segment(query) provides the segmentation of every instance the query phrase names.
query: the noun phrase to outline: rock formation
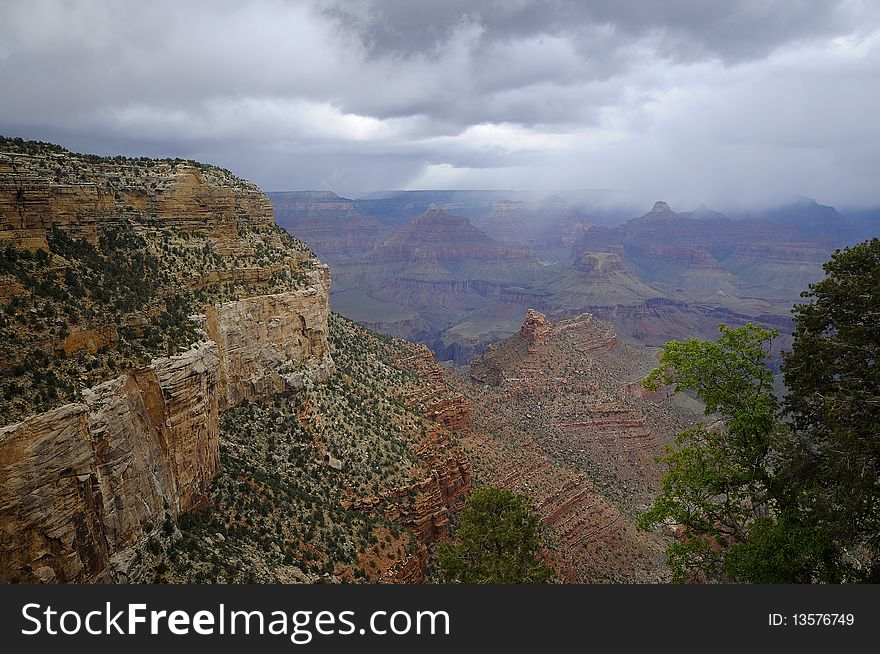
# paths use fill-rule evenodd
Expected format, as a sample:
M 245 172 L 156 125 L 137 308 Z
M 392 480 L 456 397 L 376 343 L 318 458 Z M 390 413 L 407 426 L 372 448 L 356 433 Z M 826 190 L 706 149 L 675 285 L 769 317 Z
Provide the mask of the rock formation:
M 416 217 L 406 226 L 398 230 L 382 243 L 374 257 L 383 262 L 401 262 L 408 264 L 421 260 L 457 262 L 463 260 L 472 260 L 511 265 L 522 264 L 526 266 L 534 266 L 533 254 L 525 247 L 502 244 L 494 241 L 472 225 L 467 218 L 451 215 L 440 209 L 436 204 L 432 204 L 427 211 Z
M 420 441 L 416 450 L 428 473 L 425 477 L 405 486 L 392 489 L 382 495 L 351 500 L 349 506 L 373 513 L 381 513 L 387 518 L 411 528 L 424 543 L 447 535 L 450 512 L 461 507 L 466 494 L 471 488 L 471 476 L 470 465 L 464 453 L 452 440 L 452 432 L 465 431 L 470 427 L 470 404 L 464 397 L 450 390 L 445 382 L 446 376 L 442 368 L 436 364 L 433 352 L 423 346 L 412 346 L 413 353 L 397 358 L 395 363 L 403 369 L 417 372 L 424 381 L 423 385 L 409 390 L 400 396 L 402 403 L 436 424 L 428 429 Z
M 246 238 L 239 238 L 238 226 L 241 220 L 254 225 L 273 225 L 272 205 L 257 186 L 221 169 L 188 161 L 135 159 L 118 160 L 73 154 L 51 145 L 31 152 L 7 142 L 0 144 L 0 215 L 4 229 L 0 233 L 0 239 L 9 239 L 19 247 L 47 249 L 46 234 L 51 227 L 59 227 L 93 242 L 97 241 L 100 226 L 133 219 L 148 217 L 163 227 L 197 232 L 215 241 L 222 255 L 246 254 L 251 247 Z
M 330 352 L 338 372 L 325 383 L 275 395 L 265 400 L 244 402 L 221 413 L 221 469 L 208 491 L 208 508 L 183 517 L 179 541 L 158 546 L 147 576 L 170 582 L 289 582 L 338 581 L 419 582 L 425 578 L 430 542 L 446 535 L 451 516 L 471 488 L 470 462 L 457 441 L 469 425 L 469 403 L 450 388 L 444 372 L 426 348 L 374 335 L 361 326 L 333 314 L 328 321 Z
M 166 308 L 163 299 L 180 288 L 198 288 L 202 314 L 190 316 L 196 338 L 184 353 L 155 357 L 148 365 L 124 369 L 113 379 L 79 391 L 80 399 L 1 427 L 0 438 L 0 576 L 4 580 L 82 582 L 125 580 L 148 533 L 199 505 L 219 465 L 219 412 L 247 399 L 259 399 L 326 380 L 335 371 L 328 343 L 330 272 L 274 226 L 270 203 L 258 188 L 220 169 L 191 162 L 105 159 L 72 154 L 53 146 L 14 143 L 4 139 L 0 159 L 0 238 L 15 251 L 53 251 L 49 236 L 59 231 L 72 240 L 66 266 L 75 266 L 77 253 L 99 260 L 75 239 L 97 245 L 113 237 L 118 224 L 131 231 L 147 251 L 166 251 L 170 239 L 179 252 L 200 252 L 202 262 L 195 266 L 191 258 L 168 257 L 154 274 L 163 280 L 155 310 Z M 98 304 L 90 322 L 84 321 L 59 342 L 52 342 L 52 329 L 34 343 L 48 350 L 62 352 L 61 359 L 46 358 L 48 375 L 69 365 L 69 355 L 94 354 L 117 346 L 118 325 L 100 323 L 103 306 Z M 143 332 L 144 316 L 132 311 L 119 319 Z M 34 307 L 44 305 L 40 286 L 32 292 Z M 49 297 L 71 297 L 62 286 Z M 242 285 L 230 297 L 229 282 Z M 147 297 L 142 312 L 155 311 Z M 2 369 L 17 362 L 14 352 Z M 15 287 L 11 278 L 4 278 L 6 288 Z M 33 328 L 21 335 L 35 339 Z
M 472 457 L 475 479 L 529 494 L 557 545 L 549 558 L 567 581 L 655 581 L 665 578 L 661 539 L 637 531 L 631 515 L 643 509 L 658 490 L 662 467 L 653 459 L 693 417 L 665 395 L 640 394 L 634 390 L 656 361 L 648 350 L 619 341 L 612 325 L 587 314 L 554 320 L 552 324 L 536 311 L 528 311 L 519 334 L 492 345 L 469 364 L 470 381 L 456 386 L 470 401 L 470 428 L 462 444 Z
M 692 300 L 704 300 L 736 309 L 738 295 L 753 294 L 756 285 L 775 290 L 764 294 L 770 300 L 781 290 L 778 278 L 761 270 L 748 260 L 753 248 L 773 244 L 775 258 L 788 257 L 794 261 L 814 264 L 809 272 L 801 266 L 797 282 L 784 287 L 794 300 L 803 288 L 802 284 L 808 277 L 815 278 L 819 273 L 816 259 L 823 260 L 831 253 L 823 243 L 813 242 L 791 225 L 774 224 L 760 219 L 732 220 L 722 214 L 707 209 L 681 214 L 674 212 L 666 202 L 657 201 L 651 211 L 614 229 L 598 228 L 588 230 L 574 246 L 574 257 L 580 260 L 588 252 L 616 252 L 642 273 L 646 281 L 680 289 Z M 791 274 L 782 278 L 789 282 Z
M 334 371 L 327 341 L 329 308 L 329 277 L 322 276 L 322 283 L 305 289 L 281 294 L 255 296 L 207 307 L 207 333 L 217 345 L 220 353 L 221 410 L 233 405 L 244 399 L 259 398 L 286 390 L 297 390 L 307 383 L 324 382 Z
M 83 403 L 65 405 L 0 430 L 0 579 L 26 582 L 103 582 L 124 580 L 136 546 L 150 530 L 198 505 L 218 467 L 218 393 L 219 370 L 216 344 L 205 341 L 182 355 L 155 360 L 150 367 L 132 372 L 83 392 Z
M 527 316 L 520 329 L 520 337 L 527 341 L 530 347 L 540 345 L 551 331 L 552 327 L 546 319 L 545 315 L 529 307 Z

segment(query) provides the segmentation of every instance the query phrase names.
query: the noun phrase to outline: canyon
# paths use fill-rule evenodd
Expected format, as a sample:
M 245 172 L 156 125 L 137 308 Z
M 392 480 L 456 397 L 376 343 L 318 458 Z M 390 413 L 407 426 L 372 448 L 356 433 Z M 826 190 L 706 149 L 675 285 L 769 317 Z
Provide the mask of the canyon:
M 787 343 L 791 327 L 790 310 L 808 284 L 822 277 L 822 265 L 836 248 L 859 236 L 858 228 L 832 208 L 804 200 L 785 208 L 728 217 L 705 206 L 679 214 L 661 200 L 646 214 L 619 223 L 621 216 L 590 202 L 589 194 L 559 194 L 547 197 L 504 191 L 421 191 L 369 195 L 353 201 L 325 192 L 294 192 L 271 194 L 279 223 L 302 235 L 319 255 L 335 258 L 333 302 L 338 311 L 382 333 L 428 345 L 440 359 L 463 367 L 491 343 L 517 332 L 521 316 L 531 306 L 556 319 L 588 312 L 614 323 L 621 337 L 654 347 L 672 339 L 716 336 L 718 322 L 739 325 L 751 322 L 781 331 L 776 354 Z
M 234 450 L 242 444 L 245 465 L 252 466 L 257 444 L 283 425 L 290 430 L 287 439 L 307 433 L 313 457 L 290 469 L 295 483 L 309 470 L 321 488 L 308 491 L 314 499 L 327 492 L 327 512 L 339 520 L 327 537 L 347 542 L 339 552 L 315 534 L 286 566 L 271 566 L 276 581 L 313 581 L 326 571 L 309 557 L 317 546 L 336 579 L 365 579 L 414 582 L 423 578 L 429 542 L 445 534 L 446 516 L 470 488 L 469 464 L 457 453 L 446 425 L 460 426 L 468 414 L 425 399 L 399 415 L 389 404 L 365 404 L 344 443 L 333 415 L 352 395 L 338 386 L 337 405 L 327 405 L 327 389 L 345 378 L 370 397 L 383 372 L 359 370 L 365 363 L 351 352 L 372 337 L 365 332 L 334 347 L 330 332 L 360 329 L 333 317 L 329 307 L 330 271 L 304 245 L 275 226 L 270 202 L 257 187 L 221 169 L 191 161 L 106 158 L 71 153 L 51 144 L 5 139 L 0 144 L 0 204 L 3 295 L 0 436 L 0 579 L 15 582 L 109 582 L 194 579 L 201 566 L 176 566 L 187 555 L 203 516 L 224 517 L 224 482 L 235 483 L 235 504 L 241 509 L 243 478 L 255 489 L 267 473 L 226 477 L 239 463 Z M 197 538 L 210 549 L 198 563 L 215 561 L 220 542 L 237 549 L 238 575 L 260 575 L 271 556 L 249 545 L 263 538 L 254 511 L 242 517 L 234 511 L 221 525 L 228 536 Z M 285 414 L 237 423 L 235 416 L 289 404 Z M 368 554 L 367 543 L 395 553 L 395 559 Z M 257 432 L 242 442 L 235 439 L 246 428 Z M 291 444 L 291 456 L 301 457 L 303 445 Z M 304 503 L 301 517 L 307 524 L 313 515 Z M 390 428 L 396 435 L 391 448 L 384 443 Z
M 632 390 L 653 362 L 649 352 L 621 342 L 611 325 L 586 314 L 551 322 L 539 311 L 541 299 L 517 283 L 542 268 L 529 246 L 493 241 L 474 226 L 433 206 L 369 250 L 370 228 L 340 250 L 333 274 L 302 242 L 277 228 L 262 192 L 227 171 L 191 161 L 109 159 L 75 154 L 47 144 L 6 140 L 0 149 L 2 225 L 3 302 L 2 423 L 0 430 L 0 579 L 13 582 L 422 582 L 430 577 L 430 554 L 475 485 L 490 483 L 527 493 L 552 535 L 542 555 L 565 581 L 652 581 L 663 579 L 662 535 L 637 532 L 630 516 L 656 487 L 657 473 L 644 467 L 685 417 L 672 417 Z M 372 278 L 440 315 L 471 295 L 474 315 L 487 310 L 523 324 L 519 332 L 475 359 L 467 379 L 439 365 L 434 350 L 378 334 L 331 311 L 331 288 L 355 289 Z M 324 194 L 287 209 L 306 212 L 322 202 L 371 228 L 359 213 Z M 599 275 L 616 275 L 619 261 L 582 261 Z
M 427 193 L 349 200 L 328 192 L 270 193 L 222 169 L 192 161 L 110 158 L 72 153 L 51 144 L 3 138 L 0 145 L 0 579 L 7 582 L 418 583 L 433 580 L 432 559 L 437 542 L 454 534 L 457 514 L 474 488 L 489 484 L 525 494 L 547 529 L 542 557 L 563 582 L 661 582 L 670 579 L 663 553 L 674 533 L 638 531 L 635 519 L 659 491 L 662 469 L 655 458 L 702 414 L 690 397 L 641 387 L 665 339 L 714 334 L 717 323 L 760 322 L 790 332 L 787 310 L 799 285 L 816 276 L 830 241 L 763 217 L 734 220 L 708 210 L 679 214 L 660 201 L 649 213 L 614 227 L 590 217 L 581 201 L 505 196 L 506 192 Z

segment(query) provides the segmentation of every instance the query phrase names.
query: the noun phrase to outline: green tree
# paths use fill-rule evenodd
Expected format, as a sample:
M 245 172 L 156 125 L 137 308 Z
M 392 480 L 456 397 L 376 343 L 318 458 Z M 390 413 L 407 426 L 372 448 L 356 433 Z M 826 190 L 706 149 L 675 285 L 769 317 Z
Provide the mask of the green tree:
M 784 355 L 783 371 L 788 393 L 784 404 L 794 432 L 779 470 L 780 481 L 791 490 L 785 501 L 815 530 L 833 539 L 833 548 L 822 557 L 825 578 L 880 582 L 880 368 L 880 241 L 876 238 L 835 253 L 824 266 L 826 277 L 801 295 L 810 301 L 795 307 L 795 329 L 792 350 Z
M 543 543 L 540 520 L 531 512 L 528 497 L 486 485 L 474 492 L 462 514 L 455 541 L 445 541 L 438 547 L 438 560 L 442 578 L 445 583 L 502 584 L 546 583 L 553 578 L 553 571 L 535 558 Z
M 758 524 L 766 540 L 778 530 L 772 516 L 771 460 L 775 443 L 784 431 L 777 419 L 777 402 L 772 391 L 773 374 L 766 363 L 775 333 L 750 323 L 736 329 L 722 324 L 717 341 L 688 340 L 667 342 L 660 358 L 660 364 L 643 383 L 647 389 L 656 390 L 662 385 L 670 385 L 678 392 L 691 390 L 705 405 L 705 414 L 716 422 L 708 427 L 703 423 L 682 433 L 663 459 L 669 469 L 662 481 L 662 490 L 650 508 L 640 517 L 639 526 L 647 530 L 661 523 L 679 529 L 679 538 L 667 549 L 669 563 L 676 581 L 697 578 L 707 580 L 768 578 L 777 575 L 761 563 L 761 555 L 742 548 Z
M 781 413 L 770 389 L 772 374 L 765 362 L 774 333 L 752 325 L 734 329 L 721 325 L 721 336 L 715 343 L 695 340 L 667 343 L 658 367 L 645 382 L 648 389 L 671 383 L 677 391 L 691 390 L 706 404 L 706 414 L 721 419 L 714 429 L 700 425 L 683 433 L 664 459 L 669 467 L 658 498 L 638 522 L 645 529 L 664 523 L 677 527 L 679 537 L 667 551 L 676 580 L 691 578 L 769 583 L 880 581 L 880 372 L 880 240 L 874 239 L 836 253 L 824 267 L 827 276 L 801 295 L 810 301 L 794 308 L 795 328 L 792 351 L 783 355 L 783 372 L 788 390 Z

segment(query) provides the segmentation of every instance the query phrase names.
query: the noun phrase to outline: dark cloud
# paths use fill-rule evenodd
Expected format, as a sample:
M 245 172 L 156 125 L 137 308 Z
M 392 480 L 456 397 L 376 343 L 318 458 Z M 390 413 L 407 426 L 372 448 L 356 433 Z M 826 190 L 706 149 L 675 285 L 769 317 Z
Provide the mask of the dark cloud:
M 474 21 L 484 26 L 488 42 L 523 39 L 535 34 L 563 35 L 593 54 L 591 42 L 596 32 L 583 27 L 603 26 L 624 45 L 636 38 L 653 38 L 664 55 L 683 60 L 716 56 L 729 63 L 761 57 L 775 48 L 800 39 L 847 33 L 858 27 L 858 20 L 867 9 L 855 3 L 823 0 L 726 0 L 722 2 L 707 2 L 703 0 L 665 0 L 659 3 L 640 0 L 489 0 L 481 2 L 470 0 L 445 0 L 441 2 L 414 2 L 410 0 L 329 0 L 321 5 L 324 12 L 338 20 L 345 28 L 358 32 L 372 53 L 410 55 L 431 50 L 443 44 L 459 23 Z
M 854 1 L 744 0 L 723 2 L 607 0 L 505 0 L 421 2 L 410 0 L 278 0 L 124 3 L 97 0 L 76 2 L 36 0 L 0 5 L 0 133 L 50 140 L 84 151 L 192 157 L 222 164 L 270 189 L 327 188 L 349 192 L 406 187 L 521 188 L 626 188 L 691 205 L 703 200 L 720 206 L 767 202 L 800 193 L 838 204 L 880 204 L 875 178 L 880 162 L 880 20 L 875 3 Z

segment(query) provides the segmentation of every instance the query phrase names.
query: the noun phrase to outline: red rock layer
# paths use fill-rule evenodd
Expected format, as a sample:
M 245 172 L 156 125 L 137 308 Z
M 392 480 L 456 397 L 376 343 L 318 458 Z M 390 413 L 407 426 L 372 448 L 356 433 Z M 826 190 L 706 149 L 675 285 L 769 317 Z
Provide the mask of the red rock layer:
M 519 334 L 490 347 L 470 364 L 470 380 L 460 380 L 455 387 L 471 401 L 471 428 L 461 441 L 471 461 L 477 483 L 490 483 L 528 494 L 550 531 L 552 546 L 546 557 L 567 581 L 658 581 L 666 578 L 662 537 L 637 532 L 632 515 L 644 508 L 657 491 L 662 470 L 654 458 L 687 421 L 668 406 L 655 403 L 656 398 L 633 393 L 632 389 L 656 363 L 652 355 L 642 348 L 620 343 L 611 325 L 586 314 L 549 323 L 535 311 L 528 313 Z

